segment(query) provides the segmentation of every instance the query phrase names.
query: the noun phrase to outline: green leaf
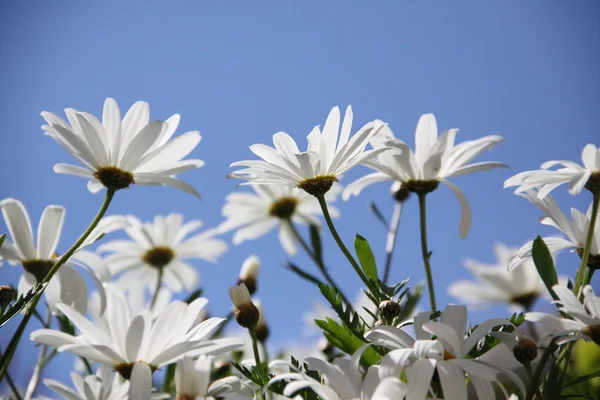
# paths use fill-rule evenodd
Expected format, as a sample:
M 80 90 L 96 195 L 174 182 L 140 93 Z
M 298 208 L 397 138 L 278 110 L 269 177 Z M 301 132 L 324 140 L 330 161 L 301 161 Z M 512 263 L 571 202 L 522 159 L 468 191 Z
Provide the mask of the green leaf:
M 4 326 L 7 323 L 27 306 L 30 302 L 36 295 L 40 291 L 48 284 L 46 282 L 45 284 L 39 285 L 34 286 L 32 289 L 18 297 L 16 301 L 8 307 L 0 317 L 0 327 Z
M 356 313 L 351 305 L 344 302 L 339 292 L 332 285 L 324 284 L 320 284 L 319 288 L 324 297 L 330 304 L 341 320 L 359 340 L 364 341 L 364 336 L 365 326 L 358 314 Z
M 330 343 L 344 352 L 349 355 L 351 355 L 367 342 L 356 337 L 350 329 L 330 318 L 326 318 L 325 320 L 315 320 L 316 325 L 324 331 L 325 336 Z M 367 367 L 376 364 L 382 357 L 373 348 L 369 348 L 362 354 L 361 362 Z
M 373 253 L 369 244 L 367 240 L 361 236 L 357 234 L 354 242 L 356 254 L 357 254 L 360 264 L 367 277 L 374 281 L 377 286 L 378 284 L 377 267 Z
M 310 236 L 311 244 L 313 248 L 315 256 L 317 260 L 322 260 L 323 255 L 322 252 L 322 244 L 318 227 L 312 224 L 311 224 L 309 229 L 310 233 Z
M 552 256 L 545 243 L 539 235 L 533 242 L 532 252 L 533 260 L 538 272 L 549 292 L 554 300 L 560 300 L 551 288 L 558 283 L 558 279 Z
M 6 233 L 2 233 L 4 234 L 0 235 L 0 247 L 2 247 L 2 245 L 4 242 L 6 237 Z
M 381 222 L 386 229 L 388 228 L 388 222 L 384 216 L 374 202 L 371 202 L 369 205 L 370 210 L 374 213 L 375 217 Z
M 57 319 L 60 331 L 61 331 L 68 334 L 72 336 L 75 336 L 75 327 L 67 317 L 63 315 L 64 316 L 57 316 L 56 319 Z
M 316 285 L 322 284 L 322 283 L 318 278 L 311 274 L 301 269 L 291 262 L 288 262 L 287 266 L 287 270 L 288 269 L 300 276 L 301 278 L 306 280 Z
M 406 294 L 404 302 L 401 304 L 402 310 L 400 314 L 400 320 L 403 321 L 409 318 L 413 313 L 419 301 L 422 296 L 424 287 L 423 285 L 419 285 L 411 291 Z
M 188 296 L 185 300 L 186 303 L 189 304 L 191 303 L 202 295 L 203 291 L 203 288 L 198 288 Z

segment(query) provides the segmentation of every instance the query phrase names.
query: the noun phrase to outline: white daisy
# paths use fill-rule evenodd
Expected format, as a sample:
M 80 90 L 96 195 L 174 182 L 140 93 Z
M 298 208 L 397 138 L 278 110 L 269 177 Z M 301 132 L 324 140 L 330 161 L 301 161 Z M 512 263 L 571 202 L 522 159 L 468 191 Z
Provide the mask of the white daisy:
M 316 198 L 299 189 L 286 186 L 265 186 L 251 185 L 255 193 L 245 192 L 230 193 L 226 198 L 226 202 L 222 209 L 222 213 L 226 220 L 217 228 L 220 233 L 236 230 L 232 240 L 235 245 L 240 244 L 247 240 L 253 240 L 265 234 L 274 228 L 278 226 L 279 240 L 285 251 L 291 256 L 297 253 L 297 239 L 289 223 L 310 224 L 320 226 L 319 217 L 323 214 Z M 325 195 L 326 202 L 331 203 L 335 201 L 341 189 L 337 184 Z M 328 206 L 331 215 L 335 217 L 339 216 L 339 212 L 336 208 Z
M 265 387 L 269 386 L 274 382 L 282 380 L 292 381 L 286 385 L 283 394 L 290 397 L 297 393 L 300 389 L 311 388 L 322 400 L 352 400 L 356 399 L 375 400 L 402 400 L 408 393 L 408 388 L 396 377 L 388 377 L 380 379 L 378 366 L 371 366 L 364 374 L 360 367 L 360 358 L 369 345 L 365 345 L 355 352 L 350 360 L 346 359 L 336 358 L 333 364 L 317 358 L 308 358 L 304 360 L 310 371 L 317 371 L 321 375 L 322 381 L 317 380 L 300 371 L 276 375 Z
M 396 138 L 387 124 L 372 138 L 370 143 L 375 150 L 379 150 L 392 147 L 391 151 L 379 153 L 376 157 L 363 161 L 363 164 L 369 166 L 377 171 L 361 178 L 347 186 L 343 194 L 344 201 L 352 195 L 358 195 L 366 186 L 378 182 L 392 180 L 400 182 L 401 186 L 412 192 L 426 194 L 436 189 L 440 182 L 446 184 L 457 198 L 461 206 L 461 216 L 459 233 L 461 238 L 467 237 L 471 224 L 471 212 L 469 204 L 462 191 L 447 179 L 453 177 L 500 167 L 507 167 L 505 163 L 495 162 L 468 163 L 484 151 L 490 149 L 503 140 L 500 136 L 495 135 L 465 142 L 455 145 L 455 136 L 459 129 L 451 129 L 442 133 L 439 137 L 436 119 L 433 114 L 424 114 L 419 119 L 415 134 L 415 152 L 406 143 Z M 381 124 L 380 120 L 375 122 Z
M 582 152 L 583 167 L 575 162 L 565 160 L 553 161 L 549 161 L 541 165 L 542 170 L 535 170 L 522 172 L 506 180 L 503 187 L 518 186 L 514 193 L 520 193 L 532 189 L 539 188 L 538 197 L 542 199 L 553 190 L 564 183 L 569 183 L 569 194 L 574 195 L 579 194 L 584 187 L 593 192 L 598 193 L 600 190 L 600 150 L 592 143 L 586 145 Z M 553 167 L 559 165 L 564 167 L 556 170 L 549 170 Z
M 6 224 L 13 241 L 5 240 L 0 250 L 0 263 L 4 258 L 12 265 L 21 264 L 25 270 L 18 283 L 18 294 L 28 293 L 37 283 L 42 281 L 58 259 L 56 252 L 62 229 L 65 214 L 65 210 L 62 206 L 51 205 L 45 208 L 39 223 L 37 233 L 37 247 L 35 244 L 30 217 L 24 205 L 18 200 L 10 198 L 0 201 L 0 207 Z M 60 302 L 71 305 L 80 312 L 84 313 L 87 306 L 87 289 L 84 279 L 74 266 L 80 266 L 87 271 L 101 294 L 102 306 L 104 308 L 104 297 L 101 282 L 99 278 L 108 274 L 106 265 L 101 259 L 86 251 L 77 250 L 65 264 L 61 266 L 49 282 L 45 292 L 46 299 L 51 311 L 57 313 L 56 304 Z M 107 219 L 97 227 L 82 245 L 80 249 L 88 245 L 110 231 L 123 227 L 122 223 L 113 219 Z
M 175 385 L 178 400 L 213 400 L 216 398 L 244 400 L 245 399 L 251 400 L 253 397 L 253 390 L 249 387 L 243 384 L 238 377 L 229 377 L 218 380 L 211 384 L 211 374 L 212 360 L 210 357 L 200 356 L 196 361 L 186 356 L 177 362 L 175 374 Z
M 560 311 L 569 315 L 573 319 L 561 318 L 549 314 L 538 312 L 530 312 L 525 315 L 526 320 L 542 324 L 550 336 L 561 338 L 556 342 L 559 344 L 574 340 L 583 339 L 587 341 L 591 340 L 600 346 L 600 297 L 596 296 L 592 287 L 588 284 L 583 288 L 584 304 L 579 301 L 573 292 L 561 284 L 553 286 L 553 290 L 560 299 L 554 302 L 559 305 Z
M 493 383 L 497 384 L 508 397 L 505 389 L 500 380 L 500 374 L 510 378 L 524 394 L 526 390 L 521 380 L 512 372 L 486 363 L 478 359 L 470 359 L 466 356 L 480 340 L 485 337 L 491 328 L 502 325 L 510 325 L 509 321 L 502 319 L 492 319 L 479 324 L 468 337 L 466 337 L 467 311 L 465 306 L 448 305 L 440 317 L 439 322 L 430 320 L 430 312 L 416 314 L 414 321 L 415 339 L 401 329 L 393 326 L 379 326 L 374 328 L 365 335 L 368 340 L 375 344 L 392 349 L 382 360 L 380 366 L 380 377 L 398 377 L 403 371 L 406 375 L 411 400 L 425 399 L 430 389 L 432 379 L 436 370 L 445 398 L 467 399 L 467 387 L 465 383 L 468 375 L 479 399 L 495 398 Z M 434 334 L 436 339 L 431 339 Z
M 590 206 L 586 214 L 574 208 L 571 208 L 571 220 L 566 216 L 558 206 L 550 194 L 540 198 L 535 190 L 530 190 L 518 194 L 527 199 L 537 206 L 543 211 L 545 215 L 541 220 L 541 224 L 552 226 L 564 234 L 567 238 L 559 237 L 544 237 L 543 239 L 546 245 L 551 252 L 555 252 L 566 249 L 573 249 L 581 256 L 586 242 L 591 218 L 592 207 Z M 510 270 L 530 261 L 532 257 L 533 240 L 521 247 L 509 264 L 508 268 Z M 593 266 L 600 266 L 600 224 L 596 224 L 588 261 L 588 265 Z
M 131 184 L 150 185 L 164 185 L 183 190 L 199 198 L 199 193 L 190 185 L 176 178 L 177 174 L 203 166 L 203 161 L 194 159 L 182 160 L 197 146 L 201 139 L 198 131 L 188 132 L 172 140 L 173 135 L 179 123 L 180 117 L 177 113 L 164 122 L 158 121 L 149 122 L 149 104 L 140 100 L 132 106 L 121 121 L 120 109 L 114 99 L 106 98 L 101 122 L 91 114 L 70 109 L 65 110 L 70 125 L 54 114 L 45 111 L 41 113 L 47 124 L 41 128 L 86 167 L 81 167 L 68 164 L 56 164 L 53 170 L 57 173 L 69 174 L 89 178 L 88 189 L 95 194 L 104 186 L 115 190 L 126 188 Z
M 215 230 L 209 230 L 187 237 L 203 225 L 201 220 L 192 220 L 184 224 L 182 215 L 174 213 L 167 216 L 155 216 L 154 221 L 143 223 L 137 218 L 133 216 L 125 216 L 121 217 L 130 224 L 124 229 L 131 240 L 115 240 L 99 246 L 98 252 L 112 252 L 105 259 L 112 275 L 120 275 L 115 282 L 122 288 L 127 288 L 137 284 L 140 288 L 144 285 L 154 290 L 160 275 L 166 287 L 175 292 L 192 290 L 198 282 L 199 275 L 195 268 L 182 260 L 195 258 L 211 262 L 215 262 L 227 249 L 225 242 L 213 236 L 217 235 Z
M 470 259 L 465 260 L 464 265 L 478 281 L 459 280 L 451 284 L 448 289 L 449 294 L 459 299 L 471 307 L 480 308 L 487 308 L 498 303 L 509 304 L 518 310 L 529 309 L 538 297 L 546 295 L 547 290 L 531 258 L 527 259 L 518 269 L 509 271 L 507 268 L 511 260 L 517 252 L 518 248 L 510 248 L 502 243 L 497 243 L 494 248 L 497 260 L 495 264 L 486 264 Z
M 229 176 L 248 180 L 247 184 L 251 183 L 263 185 L 281 185 L 301 188 L 313 195 L 322 195 L 330 189 L 333 183 L 338 181 L 341 175 L 353 167 L 377 155 L 386 149 L 364 151 L 369 139 L 384 125 L 370 122 L 365 125 L 350 139 L 350 134 L 353 117 L 352 108 L 348 106 L 340 129 L 340 112 L 339 107 L 334 107 L 329 114 L 322 131 L 318 125 L 307 135 L 308 147 L 306 152 L 300 152 L 295 141 L 286 132 L 278 132 L 273 137 L 274 148 L 260 144 L 250 145 L 250 150 L 263 160 L 245 160 L 232 163 L 230 167 L 247 167 L 234 172 Z

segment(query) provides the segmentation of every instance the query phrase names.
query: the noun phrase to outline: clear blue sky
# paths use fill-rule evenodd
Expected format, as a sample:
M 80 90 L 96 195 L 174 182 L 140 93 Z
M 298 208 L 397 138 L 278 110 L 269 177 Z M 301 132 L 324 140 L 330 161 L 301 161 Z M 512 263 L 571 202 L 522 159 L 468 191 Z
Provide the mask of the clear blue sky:
M 152 118 L 164 119 L 176 112 L 183 116 L 179 131 L 200 130 L 204 139 L 192 155 L 207 162 L 204 168 L 181 175 L 204 195 L 203 202 L 175 189 L 138 187 L 118 193 L 109 213 L 134 213 L 145 221 L 158 213 L 182 212 L 186 219 L 201 218 L 209 228 L 221 222 L 220 210 L 225 196 L 237 183 L 224 178 L 231 162 L 254 157 L 246 147 L 254 143 L 270 144 L 272 134 L 283 129 L 303 145 L 312 126 L 323 123 L 332 105 L 354 106 L 355 129 L 375 117 L 387 121 L 396 135 L 412 145 L 416 121 L 422 113 L 435 112 L 441 129 L 460 128 L 459 141 L 494 133 L 504 136 L 506 141 L 480 159 L 504 161 L 513 168 L 455 178 L 471 202 L 474 218 L 472 230 L 466 241 L 458 238 L 459 205 L 446 187 L 431 195 L 429 221 L 433 268 L 440 305 L 447 304 L 446 284 L 466 275 L 461 262 L 466 256 L 491 262 L 493 242 L 500 240 L 517 247 L 538 234 L 552 232 L 538 224 L 539 213 L 533 205 L 502 188 L 503 181 L 514 173 L 535 168 L 550 158 L 578 160 L 585 144 L 598 140 L 600 129 L 600 4 L 593 1 L 464 2 L 438 3 L 412 2 L 279 2 L 264 6 L 178 2 L 108 2 L 97 4 L 68 2 L 0 3 L 0 118 L 1 122 L 0 196 L 23 200 L 36 224 L 47 203 L 67 206 L 66 223 L 58 251 L 63 253 L 93 217 L 103 197 L 89 193 L 82 178 L 54 175 L 53 164 L 74 161 L 57 143 L 42 134 L 40 111 L 47 110 L 63 116 L 63 108 L 72 107 L 100 115 L 105 97 L 114 97 L 124 110 L 139 99 L 150 102 Z M 223 315 L 230 306 L 226 290 L 235 280 L 243 258 L 254 252 L 264 260 L 259 287 L 276 345 L 296 336 L 302 328 L 302 314 L 318 295 L 317 290 L 282 268 L 286 258 L 274 234 L 231 248 L 218 265 L 197 263 L 213 315 Z M 369 187 L 363 195 L 339 206 L 343 215 L 338 225 L 348 243 L 356 232 L 368 237 L 382 262 L 385 232 L 368 211 L 367 204 L 374 200 L 388 216 L 392 206 L 387 184 Z M 416 201 L 406 204 L 392 277 L 423 279 Z M 359 280 L 349 274 L 350 268 L 326 234 L 326 257 L 332 273 L 354 297 Z M 36 352 L 22 351 L 11 374 L 27 381 Z M 573 199 L 560 188 L 558 199 L 564 210 L 573 205 L 583 209 L 588 206 L 588 194 Z M 578 259 L 568 253 L 559 258 L 561 272 L 572 271 Z M 17 268 L 3 267 L 1 283 L 16 283 Z M 70 384 L 65 367 L 55 363 L 50 374 Z M 5 345 L 16 324 L 0 329 L 0 343 Z M 368 171 L 361 166 L 346 175 L 345 184 Z M 306 256 L 298 256 L 293 261 L 314 271 Z M 474 313 L 473 323 L 490 314 Z M 26 340 L 20 348 L 33 348 Z

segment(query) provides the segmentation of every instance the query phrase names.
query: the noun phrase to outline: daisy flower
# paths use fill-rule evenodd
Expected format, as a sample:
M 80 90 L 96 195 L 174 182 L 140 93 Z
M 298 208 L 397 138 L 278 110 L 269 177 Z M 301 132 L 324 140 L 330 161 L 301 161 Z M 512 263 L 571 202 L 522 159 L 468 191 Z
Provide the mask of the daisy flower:
M 595 145 L 590 143 L 585 146 L 582 152 L 582 156 L 583 166 L 571 161 L 562 160 L 558 161 L 549 161 L 541 165 L 541 170 L 536 170 L 521 172 L 506 180 L 504 184 L 504 188 L 518 186 L 515 192 L 516 194 L 535 188 L 539 189 L 537 196 L 542 199 L 557 187 L 568 182 L 570 195 L 576 195 L 580 193 L 584 187 L 594 193 L 600 193 L 600 150 Z M 549 169 L 558 165 L 563 167 L 556 170 Z
M 0 208 L 13 242 L 6 239 L 0 249 L 0 263 L 4 258 L 12 265 L 22 264 L 24 271 L 18 283 L 18 291 L 19 295 L 26 293 L 32 289 L 36 284 L 42 281 L 58 259 L 56 251 L 62 230 L 65 214 L 65 208 L 53 204 L 45 208 L 39 223 L 37 233 L 37 247 L 35 244 L 30 217 L 24 205 L 18 200 L 8 198 L 0 201 Z M 60 302 L 71 305 L 80 312 L 84 313 L 87 306 L 87 289 L 84 279 L 74 266 L 80 266 L 88 272 L 101 296 L 102 309 L 105 301 L 101 280 L 97 276 L 107 276 L 107 267 L 101 259 L 86 251 L 77 250 L 65 264 L 61 266 L 49 282 L 44 293 L 50 310 L 55 314 L 57 313 L 56 304 Z M 106 233 L 123 227 L 122 223 L 113 219 L 108 219 L 97 226 L 80 248 L 85 247 Z
M 41 128 L 86 167 L 81 167 L 68 164 L 56 164 L 53 169 L 57 173 L 75 175 L 89 179 L 88 188 L 93 194 L 105 187 L 114 190 L 124 189 L 132 184 L 149 185 L 164 185 L 183 190 L 199 198 L 199 194 L 193 187 L 177 178 L 177 174 L 203 166 L 203 161 L 194 159 L 182 160 L 197 146 L 201 139 L 198 131 L 188 132 L 172 140 L 173 135 L 179 124 L 180 117 L 177 113 L 164 122 L 158 121 L 149 122 L 149 104 L 140 100 L 132 106 L 122 120 L 119 108 L 114 99 L 108 97 L 105 101 L 101 123 L 94 115 L 69 108 L 65 110 L 69 124 L 54 114 L 45 111 L 40 114 L 48 123 Z
M 112 252 L 105 259 L 112 275 L 120 274 L 115 283 L 124 289 L 134 285 L 145 286 L 154 289 L 161 274 L 164 284 L 172 291 L 192 290 L 198 282 L 199 278 L 198 272 L 189 264 L 183 260 L 195 258 L 211 262 L 216 262 L 219 256 L 225 252 L 227 247 L 224 241 L 215 238 L 216 230 L 209 230 L 189 236 L 203 225 L 202 221 L 194 219 L 184 224 L 182 215 L 174 213 L 166 216 L 155 216 L 154 221 L 143 223 L 134 216 L 121 216 L 129 223 L 125 230 L 130 240 L 115 240 L 104 244 L 98 247 L 98 252 Z
M 403 371 L 406 375 L 410 398 L 416 400 L 425 399 L 429 390 L 436 371 L 445 398 L 467 399 L 467 388 L 465 383 L 468 376 L 477 394 L 477 398 L 484 399 L 494 398 L 494 382 L 508 396 L 499 376 L 504 375 L 510 379 L 525 393 L 525 389 L 521 380 L 512 372 L 486 363 L 478 359 L 466 358 L 476 344 L 487 335 L 490 329 L 503 325 L 510 325 L 509 321 L 502 319 L 491 319 L 480 324 L 467 337 L 467 310 L 465 306 L 448 305 L 443 312 L 439 321 L 430 321 L 430 312 L 416 314 L 414 320 L 415 339 L 401 329 L 393 326 L 379 326 L 366 333 L 365 337 L 373 343 L 393 350 L 382 359 L 380 366 L 380 377 L 399 376 Z M 434 334 L 436 339 L 431 339 Z
M 461 208 L 461 214 L 459 234 L 461 238 L 467 237 L 471 224 L 471 212 L 469 203 L 461 190 L 455 185 L 447 180 L 448 178 L 501 167 L 508 167 L 505 163 L 495 162 L 484 162 L 469 164 L 473 159 L 484 151 L 490 149 L 503 140 L 500 136 L 495 135 L 465 142 L 455 145 L 455 139 L 458 129 L 451 129 L 442 133 L 439 137 L 436 119 L 433 114 L 424 114 L 419 119 L 415 134 L 415 152 L 406 143 L 396 138 L 390 129 L 380 121 L 374 122 L 384 127 L 371 140 L 371 145 L 376 151 L 392 147 L 391 151 L 378 153 L 376 157 L 365 160 L 363 164 L 377 171 L 360 178 L 346 187 L 343 194 L 343 199 L 347 200 L 351 195 L 357 195 L 367 186 L 374 183 L 383 181 L 394 180 L 401 183 L 400 187 L 418 194 L 426 194 L 436 189 L 440 182 L 448 186 L 459 201 Z
M 586 242 L 591 218 L 592 207 L 590 206 L 585 214 L 575 208 L 571 208 L 571 219 L 568 218 L 558 206 L 550 194 L 541 198 L 535 190 L 530 190 L 518 194 L 527 199 L 543 211 L 545 215 L 541 220 L 542 224 L 551 226 L 557 229 L 567 237 L 544 237 L 543 239 L 546 245 L 551 252 L 555 252 L 566 249 L 571 249 L 577 252 L 580 256 L 583 254 L 584 244 Z M 521 247 L 510 262 L 508 268 L 511 270 L 518 267 L 523 264 L 531 261 L 532 257 L 533 240 Z M 588 261 L 588 266 L 600 266 L 600 224 L 596 224 Z
M 552 337 L 562 337 L 556 342 L 559 344 L 574 340 L 583 339 L 587 341 L 591 340 L 600 346 L 600 297 L 596 296 L 594 290 L 590 285 L 586 285 L 583 289 L 584 300 L 583 304 L 579 301 L 573 292 L 566 287 L 560 284 L 552 287 L 559 299 L 554 302 L 559 305 L 559 310 L 564 313 L 572 317 L 572 319 L 560 318 L 549 314 L 538 312 L 530 312 L 525 315 L 526 320 L 542 324 L 547 330 Z
M 67 304 L 58 304 L 59 311 L 63 312 L 80 332 L 80 336 L 73 336 L 66 333 L 49 329 L 36 330 L 30 334 L 31 340 L 54 347 L 60 352 L 66 351 L 99 363 L 112 366 L 121 376 L 131 381 L 131 389 L 143 393 L 150 393 L 151 383 L 151 373 L 160 367 L 177 361 L 185 355 L 196 356 L 203 354 L 218 354 L 241 346 L 244 343 L 233 339 L 206 340 L 212 331 L 223 322 L 224 318 L 210 318 L 198 323 L 198 316 L 208 301 L 204 298 L 197 299 L 188 305 L 181 301 L 174 301 L 163 311 L 157 319 L 153 321 L 149 311 L 134 315 L 124 295 L 114 290 L 108 290 L 107 307 L 99 322 L 93 323 Z
M 277 227 L 280 242 L 285 251 L 291 256 L 297 253 L 297 239 L 289 223 L 309 224 L 320 226 L 319 216 L 323 214 L 316 198 L 299 189 L 286 186 L 266 186 L 250 185 L 255 193 L 245 192 L 237 192 L 229 194 L 226 198 L 226 202 L 222 209 L 222 213 L 226 220 L 217 228 L 220 233 L 236 230 L 232 242 L 237 245 L 249 240 L 256 239 Z M 330 204 L 335 201 L 342 188 L 335 184 L 325 196 L 325 200 Z M 335 217 L 339 216 L 339 211 L 333 207 L 329 207 L 330 214 Z
M 322 400 L 352 400 L 356 399 L 375 400 L 402 400 L 408 393 L 408 388 L 396 377 L 387 377 L 380 379 L 378 366 L 371 366 L 364 375 L 360 367 L 360 358 L 369 345 L 365 345 L 354 353 L 350 360 L 346 359 L 336 358 L 332 364 L 321 359 L 309 357 L 304 360 L 310 371 L 316 371 L 321 375 L 322 381 L 317 380 L 300 371 L 280 374 L 271 379 L 265 387 L 269 386 L 276 381 L 285 380 L 292 381 L 286 385 L 283 394 L 289 397 L 306 388 L 311 388 Z
M 502 243 L 496 243 L 494 250 L 497 260 L 495 264 L 489 265 L 470 259 L 465 260 L 464 265 L 478 281 L 459 280 L 451 284 L 448 289 L 448 293 L 470 306 L 478 308 L 486 308 L 499 303 L 508 304 L 518 310 L 530 309 L 537 298 L 546 294 L 547 290 L 531 258 L 525 260 L 519 269 L 509 271 L 508 266 L 511 260 L 517 253 L 518 248 L 510 248 Z
M 334 107 L 330 112 L 322 131 L 318 125 L 307 135 L 308 145 L 307 151 L 301 153 L 295 141 L 285 132 L 279 132 L 273 135 L 274 148 L 260 144 L 250 145 L 250 150 L 263 160 L 245 160 L 232 163 L 230 167 L 247 167 L 232 173 L 231 177 L 245 179 L 254 184 L 297 187 L 313 195 L 323 195 L 330 189 L 334 182 L 338 181 L 342 174 L 357 165 L 377 155 L 386 149 L 364 151 L 371 137 L 384 126 L 370 121 L 365 125 L 350 139 L 350 134 L 353 117 L 352 108 L 348 106 L 340 129 L 340 112 L 339 107 Z

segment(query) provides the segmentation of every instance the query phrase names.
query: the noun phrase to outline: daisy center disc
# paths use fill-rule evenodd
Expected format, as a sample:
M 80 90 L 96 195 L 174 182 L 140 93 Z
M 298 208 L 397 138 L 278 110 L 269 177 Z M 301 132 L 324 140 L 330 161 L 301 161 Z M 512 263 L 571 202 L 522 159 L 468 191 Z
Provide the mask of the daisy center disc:
M 114 370 L 118 372 L 124 379 L 128 380 L 130 379 L 133 367 L 136 364 L 132 363 L 116 363 L 118 364 L 114 364 Z M 157 366 L 149 365 L 152 372 L 153 374 L 158 368 Z
M 35 278 L 37 283 L 42 282 L 45 277 L 52 267 L 56 261 L 50 260 L 43 260 L 35 259 L 33 260 L 25 260 L 21 263 L 26 272 L 33 274 Z
M 589 190 L 590 192 L 595 193 L 600 193 L 600 171 L 594 171 L 590 176 L 588 180 L 585 185 L 585 188 Z
M 281 219 L 287 219 L 291 218 L 295 211 L 298 203 L 297 199 L 293 197 L 283 197 L 278 200 L 272 204 L 269 210 L 269 215 L 277 217 Z
M 156 268 L 162 268 L 169 264 L 175 257 L 175 253 L 171 248 L 164 246 L 158 246 L 146 251 L 143 257 L 143 261 L 148 264 Z
M 595 270 L 600 269 L 600 254 L 595 255 L 591 254 L 589 254 L 588 258 L 587 265 L 590 269 Z M 581 259 L 583 256 L 583 248 L 578 248 L 576 251 Z
M 324 195 L 325 193 L 329 191 L 333 184 L 333 183 L 338 181 L 337 177 L 333 176 L 321 176 L 313 178 L 306 179 L 300 182 L 297 186 L 299 188 L 314 196 Z
M 590 337 L 592 341 L 596 344 L 600 346 L 600 325 L 595 325 L 593 326 L 589 326 L 583 329 L 582 332 Z
M 539 294 L 535 292 L 530 292 L 532 293 L 528 293 L 517 296 L 512 297 L 510 300 L 511 303 L 517 304 L 521 306 L 526 309 L 529 309 L 535 301 L 539 296 Z
M 109 189 L 117 190 L 127 188 L 129 185 L 134 183 L 133 175 L 129 172 L 125 171 L 113 166 L 109 166 L 107 167 L 101 167 L 94 173 L 94 177 L 100 181 L 103 185 Z
M 439 185 L 439 181 L 433 180 L 429 181 L 419 180 L 414 180 L 404 183 L 404 187 L 411 192 L 419 194 L 427 194 L 434 191 Z

